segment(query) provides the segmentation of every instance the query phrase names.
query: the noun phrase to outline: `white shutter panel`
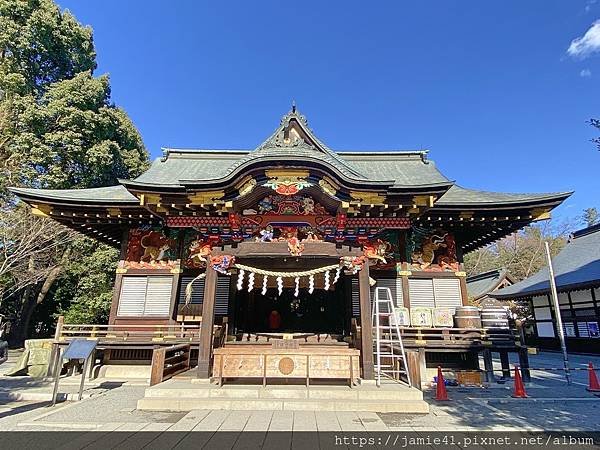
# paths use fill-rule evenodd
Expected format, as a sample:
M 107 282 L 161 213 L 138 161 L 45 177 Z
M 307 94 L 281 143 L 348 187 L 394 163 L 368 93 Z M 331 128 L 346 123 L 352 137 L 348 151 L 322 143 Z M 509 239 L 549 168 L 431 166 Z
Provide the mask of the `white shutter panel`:
M 126 276 L 122 278 L 118 307 L 117 316 L 143 316 L 147 280 L 148 277 Z
M 228 276 L 218 276 L 217 282 L 215 298 L 214 315 L 227 316 L 228 314 L 229 298 L 230 284 L 231 278 Z
M 432 308 L 435 306 L 434 297 L 434 291 L 432 279 L 409 279 L 409 290 L 410 304 L 411 308 L 416 307 L 428 307 Z
M 433 280 L 433 286 L 434 290 L 435 306 L 439 308 L 449 308 L 453 310 L 457 307 L 462 305 L 462 299 L 459 280 L 455 278 L 438 278 Z
M 171 293 L 173 280 L 173 276 L 149 276 L 148 279 L 146 294 L 146 301 L 144 311 L 144 316 L 168 316 L 170 311 Z
M 376 284 L 371 287 L 371 299 L 374 299 L 375 295 L 375 291 L 377 287 L 389 288 L 391 292 L 392 297 L 395 307 L 403 307 L 403 294 L 402 289 L 401 278 L 382 278 L 376 280 Z
M 360 308 L 359 289 L 358 278 L 351 278 L 351 292 L 352 314 L 353 317 L 360 317 Z

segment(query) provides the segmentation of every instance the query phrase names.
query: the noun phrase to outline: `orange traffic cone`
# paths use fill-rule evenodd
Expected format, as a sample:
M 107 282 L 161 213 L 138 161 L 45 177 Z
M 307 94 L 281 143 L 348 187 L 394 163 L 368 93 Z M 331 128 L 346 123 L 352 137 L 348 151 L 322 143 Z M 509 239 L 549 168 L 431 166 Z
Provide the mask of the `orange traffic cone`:
M 589 362 L 588 369 L 588 377 L 589 381 L 587 390 L 591 392 L 600 392 L 600 384 L 596 375 L 592 362 Z
M 517 398 L 527 398 L 527 396 L 520 372 L 519 367 L 515 365 L 514 368 L 514 389 L 512 397 Z
M 440 401 L 448 401 L 449 399 L 448 397 L 444 379 L 442 373 L 441 366 L 438 366 L 436 393 L 435 400 Z

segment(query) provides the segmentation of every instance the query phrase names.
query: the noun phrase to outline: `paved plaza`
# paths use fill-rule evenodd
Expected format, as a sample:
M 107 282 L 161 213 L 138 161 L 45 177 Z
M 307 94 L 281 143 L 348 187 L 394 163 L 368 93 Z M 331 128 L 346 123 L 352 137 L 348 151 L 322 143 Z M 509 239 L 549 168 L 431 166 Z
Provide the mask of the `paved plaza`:
M 206 431 L 202 435 L 209 448 L 254 448 L 264 444 L 268 448 L 289 448 L 277 431 L 297 433 L 305 431 L 322 432 L 353 432 L 357 433 L 431 431 L 455 432 L 468 431 L 578 431 L 587 432 L 600 430 L 600 398 L 586 391 L 588 373 L 584 370 L 574 370 L 571 387 L 566 384 L 562 371 L 533 370 L 531 383 L 527 384 L 528 399 L 512 399 L 512 381 L 481 388 L 448 387 L 450 402 L 436 402 L 430 389 L 425 394 L 425 399 L 431 404 L 430 413 L 425 415 L 412 415 L 397 413 L 310 411 L 246 411 L 198 410 L 189 412 L 143 411 L 136 409 L 137 401 L 143 397 L 146 386 L 141 383 L 89 383 L 82 401 L 66 401 L 52 407 L 44 400 L 11 400 L 7 390 L 16 379 L 0 377 L 0 429 L 7 431 L 80 431 L 75 441 L 70 442 L 71 448 L 156 448 L 185 447 L 191 431 Z M 556 368 L 562 365 L 560 354 L 543 353 L 531 358 L 532 367 Z M 585 368 L 590 360 L 600 367 L 600 357 L 571 356 L 571 365 L 575 368 Z M 316 439 L 314 443 L 304 448 L 323 448 L 325 443 L 319 441 L 319 433 L 307 433 L 301 443 L 307 444 L 306 439 Z M 29 390 L 40 393 L 49 392 L 49 385 L 37 386 L 29 380 Z M 11 387 L 27 393 L 25 381 L 21 380 L 19 387 L 15 384 Z M 218 447 L 213 447 L 214 440 L 227 439 Z M 77 389 L 73 383 L 60 391 Z M 243 430 L 256 432 L 241 438 Z M 194 448 L 203 446 L 195 437 Z M 222 435 L 216 432 L 228 431 Z

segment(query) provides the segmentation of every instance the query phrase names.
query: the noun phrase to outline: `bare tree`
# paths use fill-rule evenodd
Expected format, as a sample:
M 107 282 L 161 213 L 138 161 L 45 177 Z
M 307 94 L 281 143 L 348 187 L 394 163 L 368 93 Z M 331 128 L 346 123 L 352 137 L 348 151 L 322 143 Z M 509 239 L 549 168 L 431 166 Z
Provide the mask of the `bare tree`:
M 77 233 L 49 219 L 33 215 L 27 207 L 20 207 L 0 209 L 0 306 L 4 310 L 3 303 L 11 301 L 17 304 L 12 308 L 18 311 L 18 321 L 13 328 L 14 332 L 13 341 L 20 343 L 25 337 L 33 311 L 45 298 L 53 284 L 60 275 L 70 255 L 70 244 L 76 237 Z

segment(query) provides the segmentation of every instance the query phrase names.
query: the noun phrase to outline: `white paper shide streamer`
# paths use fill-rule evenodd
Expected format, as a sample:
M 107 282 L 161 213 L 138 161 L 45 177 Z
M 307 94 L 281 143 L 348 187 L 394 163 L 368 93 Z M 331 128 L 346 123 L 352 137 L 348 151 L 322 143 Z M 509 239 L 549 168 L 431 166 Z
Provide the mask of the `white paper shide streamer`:
M 265 274 L 263 277 L 262 292 L 261 290 L 262 295 L 266 295 L 267 291 L 267 278 L 268 278 Z
M 341 271 L 341 267 L 338 267 L 336 270 L 336 272 L 333 280 L 333 284 L 335 285 L 339 279 Z
M 295 277 L 294 282 L 295 280 L 295 287 L 294 296 L 297 297 L 299 296 L 299 283 L 300 279 L 299 277 Z
M 237 290 L 241 291 L 243 288 L 243 283 L 245 272 L 243 269 L 240 269 L 238 274 L 237 285 Z
M 283 280 L 281 276 L 278 276 L 277 279 L 278 294 L 281 296 L 283 289 Z
M 314 279 L 314 275 L 310 275 L 309 278 L 309 284 L 308 291 L 311 295 L 314 291 L 315 286 Z
M 250 292 L 252 291 L 254 287 L 254 283 L 255 275 L 253 272 L 250 272 L 248 279 L 248 292 Z
M 324 290 L 329 290 L 330 286 L 330 272 L 328 271 L 326 271 L 324 277 Z

